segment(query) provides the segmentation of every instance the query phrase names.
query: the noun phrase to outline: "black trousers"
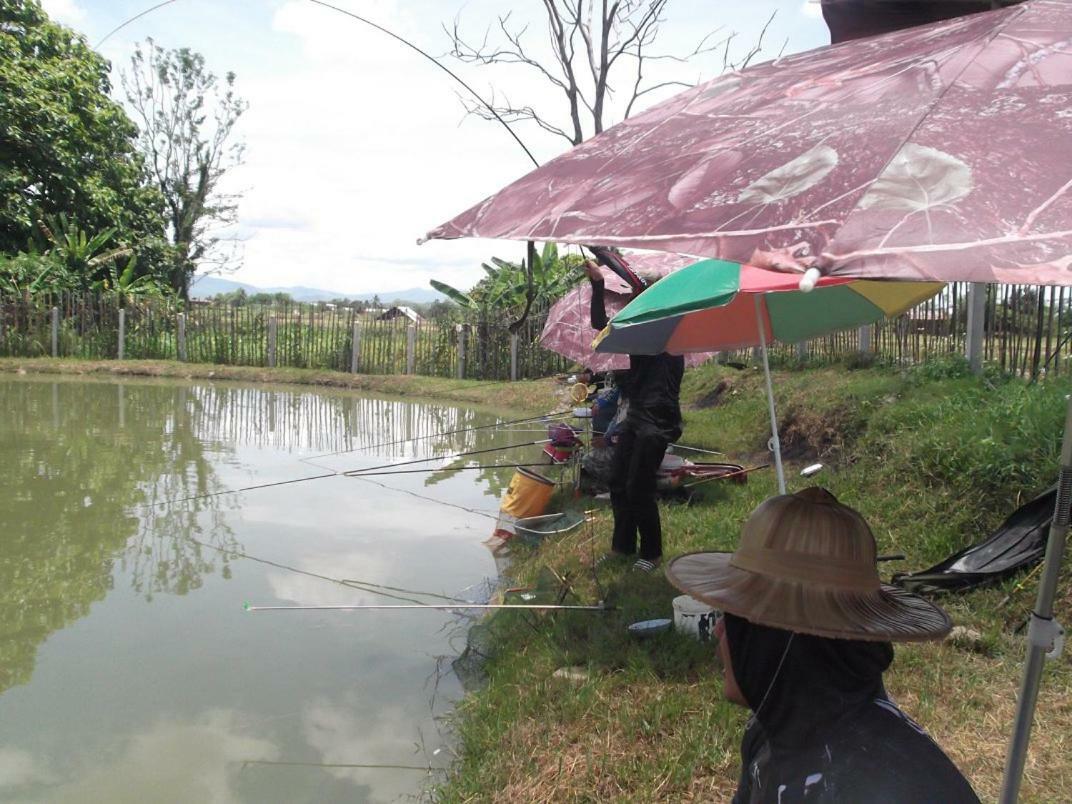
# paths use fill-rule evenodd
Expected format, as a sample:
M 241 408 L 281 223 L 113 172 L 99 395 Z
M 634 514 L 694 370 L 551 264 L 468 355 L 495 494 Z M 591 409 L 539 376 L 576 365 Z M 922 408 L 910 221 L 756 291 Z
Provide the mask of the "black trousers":
M 637 537 L 639 533 L 640 557 L 652 561 L 658 560 L 662 554 L 661 525 L 656 497 L 656 476 L 669 441 L 657 428 L 638 426 L 626 422 L 616 445 L 610 483 L 610 494 L 614 520 L 612 550 L 625 554 L 637 553 Z

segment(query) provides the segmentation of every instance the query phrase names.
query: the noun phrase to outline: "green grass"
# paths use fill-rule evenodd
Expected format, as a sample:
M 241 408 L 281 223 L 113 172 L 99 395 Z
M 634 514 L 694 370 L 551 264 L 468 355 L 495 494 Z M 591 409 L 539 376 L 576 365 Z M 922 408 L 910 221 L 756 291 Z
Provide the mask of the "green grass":
M 721 700 L 713 649 L 672 633 L 645 642 L 629 638 L 625 626 L 636 620 L 670 615 L 674 591 L 662 577 L 635 577 L 626 563 L 592 568 L 594 557 L 607 549 L 611 524 L 610 511 L 599 506 L 584 529 L 535 550 L 516 547 L 514 573 L 524 582 L 533 584 L 545 565 L 567 577 L 576 599 L 588 603 L 601 599 L 618 608 L 607 614 L 502 612 L 491 620 L 496 649 L 486 688 L 462 701 L 456 715 L 460 760 L 436 794 L 442 801 L 728 801 L 735 786 L 738 746 L 745 713 Z M 907 561 L 882 567 L 884 573 L 921 568 L 982 537 L 1023 501 L 1050 484 L 1055 476 L 1065 395 L 1071 388 L 1064 380 L 1031 386 L 993 376 L 972 378 L 959 360 L 946 360 L 908 370 L 827 368 L 776 373 L 776 393 L 788 459 L 787 477 L 792 490 L 808 483 L 796 475 L 800 467 L 820 459 L 829 467 L 816 480 L 868 517 L 882 553 L 905 552 Z M 1020 677 L 1024 638 L 1015 634 L 1032 606 L 1038 574 L 942 601 L 956 621 L 981 633 L 975 645 L 929 644 L 900 647 L 887 683 L 892 695 L 935 736 L 968 775 L 984 799 L 996 798 Z M 687 373 L 683 394 L 686 410 L 685 443 L 720 450 L 748 465 L 767 461 L 768 420 L 760 373 L 709 366 Z M 663 505 L 666 557 L 697 549 L 733 549 L 743 519 L 776 488 L 771 470 L 754 473 L 746 486 L 707 484 L 692 503 Z M 1072 670 L 1067 656 L 1046 670 L 1023 797 L 1027 801 L 1072 800 Z M 1066 570 L 1059 597 L 1058 617 L 1072 622 L 1072 602 Z M 582 681 L 556 678 L 555 669 L 582 668 Z M 694 406 L 722 384 L 716 405 Z

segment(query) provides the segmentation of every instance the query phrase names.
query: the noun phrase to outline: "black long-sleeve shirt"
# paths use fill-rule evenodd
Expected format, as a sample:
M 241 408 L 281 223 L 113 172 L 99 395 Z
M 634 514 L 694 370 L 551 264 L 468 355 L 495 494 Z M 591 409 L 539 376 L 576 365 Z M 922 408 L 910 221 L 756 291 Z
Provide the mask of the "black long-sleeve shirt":
M 655 355 L 629 355 L 630 365 L 628 379 L 624 391 L 629 404 L 626 421 L 638 425 L 655 427 L 670 441 L 675 441 L 680 437 L 682 419 L 679 401 L 680 387 L 684 369 L 684 358 L 666 353 Z M 592 282 L 592 297 L 590 309 L 590 324 L 597 331 L 605 328 L 609 320 L 605 310 L 604 282 Z

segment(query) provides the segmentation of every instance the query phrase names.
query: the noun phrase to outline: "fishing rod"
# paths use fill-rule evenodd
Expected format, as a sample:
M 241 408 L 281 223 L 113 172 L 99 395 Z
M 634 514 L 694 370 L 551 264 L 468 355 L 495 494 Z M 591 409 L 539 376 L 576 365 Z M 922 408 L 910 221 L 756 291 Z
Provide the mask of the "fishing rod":
M 354 469 L 341 472 L 343 476 L 353 476 L 363 474 L 372 474 L 383 473 L 376 471 L 440 460 L 453 460 L 459 458 L 502 451 L 541 444 L 550 443 L 550 438 L 540 441 L 534 441 L 506 446 L 502 446 L 476 450 L 455 454 L 435 456 L 392 463 L 358 469 Z
M 492 469 L 517 468 L 549 468 L 553 464 L 543 463 L 534 463 L 480 464 L 468 466 L 421 469 L 406 469 L 387 471 L 378 471 L 343 473 L 342 476 L 351 478 L 360 479 L 369 476 L 445 472 Z
M 337 12 L 367 25 L 389 36 L 417 53 L 435 65 L 458 83 L 488 111 L 507 131 L 528 157 L 535 167 L 541 165 L 513 129 L 496 109 L 459 76 L 433 56 L 389 29 L 357 14 L 321 0 L 306 0 L 314 5 Z M 142 11 L 126 20 L 111 30 L 95 44 L 95 49 L 99 49 L 108 39 L 130 24 L 156 10 L 172 4 L 177 0 L 166 0 Z
M 728 479 L 746 475 L 752 472 L 770 467 L 770 463 L 757 466 L 719 475 L 714 475 L 689 483 L 683 484 L 683 488 L 691 488 L 701 484 L 716 480 Z
M 245 603 L 243 607 L 246 612 L 275 611 L 331 611 L 416 609 L 423 610 L 451 610 L 464 609 L 487 610 L 567 610 L 601 612 L 614 611 L 616 607 L 604 605 L 602 602 L 597 605 L 535 604 L 429 604 L 425 605 L 397 604 L 329 605 L 260 606 Z
M 533 422 L 561 417 L 571 413 L 571 409 L 492 424 L 454 430 L 443 431 L 421 436 L 417 436 L 350 449 L 310 456 L 301 460 L 307 462 L 321 458 L 335 456 L 363 450 L 370 450 L 450 435 L 461 434 L 495 428 L 505 428 L 511 425 Z

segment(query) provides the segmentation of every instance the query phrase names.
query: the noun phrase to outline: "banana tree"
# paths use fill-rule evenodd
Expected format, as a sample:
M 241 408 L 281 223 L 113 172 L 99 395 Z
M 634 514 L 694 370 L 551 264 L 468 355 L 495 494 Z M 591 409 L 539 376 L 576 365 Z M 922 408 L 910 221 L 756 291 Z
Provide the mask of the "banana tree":
M 546 243 L 541 251 L 531 248 L 527 259 L 518 264 L 494 257 L 481 265 L 487 275 L 467 293 L 439 280 L 431 280 L 431 286 L 465 309 L 487 314 L 492 313 L 514 315 L 520 314 L 519 320 L 512 326 L 516 329 L 525 318 L 534 303 L 550 303 L 566 292 L 576 281 L 578 276 L 574 269 L 580 264 L 580 258 L 573 255 L 560 257 L 555 243 Z

